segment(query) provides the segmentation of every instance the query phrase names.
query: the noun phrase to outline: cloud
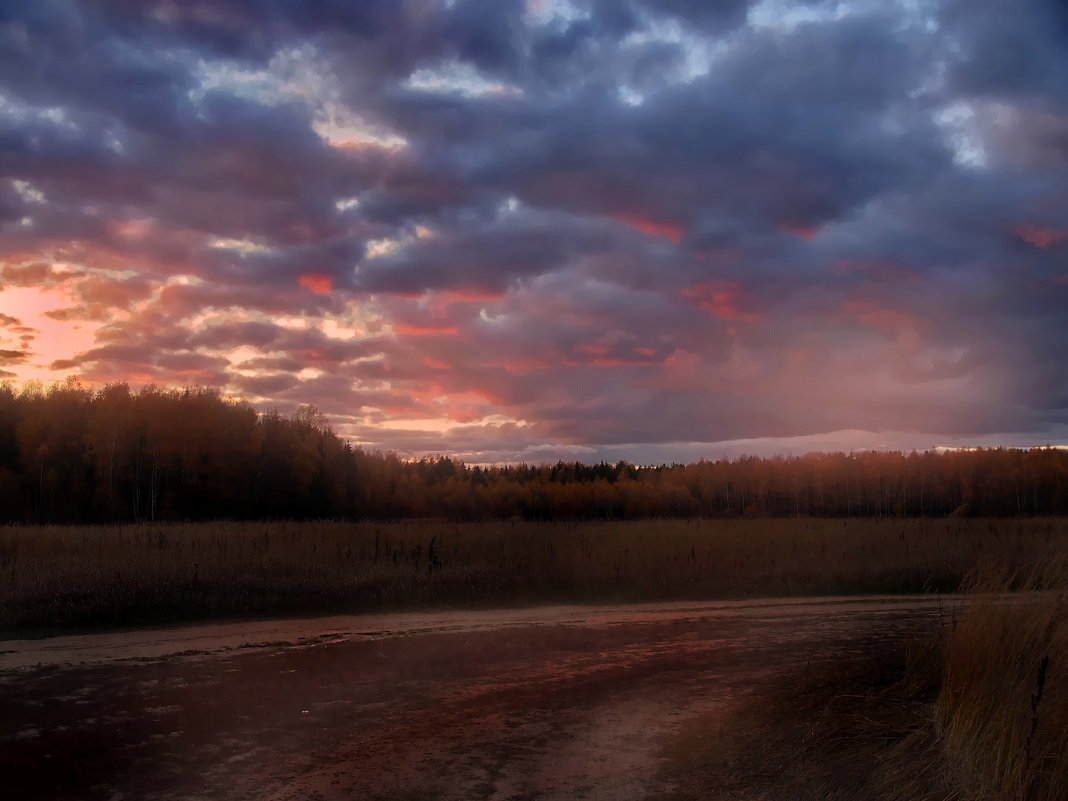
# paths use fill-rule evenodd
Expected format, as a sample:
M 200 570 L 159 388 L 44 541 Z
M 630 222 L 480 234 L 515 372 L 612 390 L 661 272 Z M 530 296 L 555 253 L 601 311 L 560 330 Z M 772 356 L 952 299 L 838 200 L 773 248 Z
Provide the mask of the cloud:
M 532 460 L 697 453 L 714 442 L 804 443 L 827 432 L 865 431 L 983 438 L 1059 432 L 1066 421 L 1068 300 L 1063 261 L 1068 191 L 1067 19 L 1057 2 L 870 3 L 601 0 L 549 3 L 420 0 L 305 3 L 240 0 L 43 2 L 0 9 L 0 289 L 37 288 L 68 299 L 34 315 L 0 309 L 8 374 L 47 368 L 91 380 L 214 384 L 286 411 L 311 401 L 359 441 L 408 453 L 454 452 L 476 461 Z M 93 330 L 92 346 L 53 358 L 57 331 Z

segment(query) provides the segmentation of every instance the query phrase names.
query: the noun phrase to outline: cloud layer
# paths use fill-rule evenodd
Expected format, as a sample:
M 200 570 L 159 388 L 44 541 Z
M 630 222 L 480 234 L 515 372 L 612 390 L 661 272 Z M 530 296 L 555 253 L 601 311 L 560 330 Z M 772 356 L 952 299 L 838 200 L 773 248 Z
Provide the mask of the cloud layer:
M 745 442 L 764 452 L 807 445 L 921 447 L 959 440 L 1021 444 L 1068 441 L 1068 261 L 1068 13 L 1054 0 L 793 2 L 602 0 L 377 0 L 295 3 L 282 0 L 43 0 L 0 5 L 0 378 L 77 374 L 88 380 L 213 384 L 267 406 L 317 405 L 355 441 L 408 453 L 447 452 L 475 461 L 624 458 L 691 459 Z M 25 288 L 69 299 L 34 321 L 10 302 Z M 44 339 L 61 324 L 93 336 L 50 361 Z

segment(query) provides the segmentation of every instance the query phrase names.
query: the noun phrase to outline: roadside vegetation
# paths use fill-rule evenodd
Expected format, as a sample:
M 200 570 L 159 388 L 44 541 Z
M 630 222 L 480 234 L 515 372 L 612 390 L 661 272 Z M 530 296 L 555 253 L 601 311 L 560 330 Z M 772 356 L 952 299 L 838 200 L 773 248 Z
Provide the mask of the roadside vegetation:
M 965 797 L 1049 801 L 1068 799 L 1068 557 L 1024 571 L 989 568 L 976 572 L 969 583 L 977 595 L 959 627 L 948 636 L 942 687 L 935 709 L 934 728 L 938 735 L 937 745 L 952 785 L 961 787 Z M 1005 592 L 1015 593 L 1009 603 L 1001 599 Z
M 0 635 L 231 618 L 360 612 L 412 608 L 777 596 L 956 591 L 967 572 L 986 560 L 1018 566 L 1068 549 L 1068 518 L 979 519 L 795 519 L 673 520 L 598 522 L 480 522 L 414 521 L 390 523 L 308 522 L 249 522 L 68 527 L 0 526 Z
M 965 583 L 970 596 L 960 610 L 948 608 L 930 637 L 901 646 L 883 641 L 852 661 L 834 661 L 793 671 L 725 716 L 711 716 L 693 723 L 666 757 L 665 775 L 676 789 L 656 801 L 780 800 L 806 798 L 884 801 L 1061 801 L 1068 797 L 1068 560 L 1061 555 L 1015 570 L 988 564 L 973 571 Z

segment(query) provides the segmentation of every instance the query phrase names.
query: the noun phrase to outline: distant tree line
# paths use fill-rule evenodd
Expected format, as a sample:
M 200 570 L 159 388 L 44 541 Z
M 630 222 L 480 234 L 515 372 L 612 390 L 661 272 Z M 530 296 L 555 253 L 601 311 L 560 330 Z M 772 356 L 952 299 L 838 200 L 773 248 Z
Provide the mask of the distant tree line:
M 798 457 L 744 458 L 650 467 L 621 463 L 472 467 L 445 457 L 404 460 L 392 453 L 366 452 L 337 436 L 314 406 L 290 416 L 256 410 L 246 402 L 224 399 L 216 390 L 204 388 L 165 389 L 149 386 L 133 393 L 123 382 L 92 390 L 72 381 L 45 389 L 31 382 L 20 390 L 0 383 L 0 522 L 71 523 L 180 520 L 293 518 L 604 519 L 663 517 L 824 516 L 1068 515 L 1068 452 L 1060 449 L 988 449 L 936 452 L 814 453 Z

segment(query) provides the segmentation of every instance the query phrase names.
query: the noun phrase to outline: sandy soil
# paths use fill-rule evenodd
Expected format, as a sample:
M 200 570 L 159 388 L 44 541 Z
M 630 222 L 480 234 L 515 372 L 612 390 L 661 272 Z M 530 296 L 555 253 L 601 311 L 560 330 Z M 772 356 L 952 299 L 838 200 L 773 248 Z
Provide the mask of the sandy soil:
M 732 701 L 787 665 L 833 659 L 877 640 L 931 630 L 944 603 L 928 597 L 809 599 L 426 613 L 277 621 L 20 641 L 0 641 L 0 772 L 8 799 L 407 799 L 591 799 L 636 799 L 665 789 L 658 769 L 661 750 L 689 719 L 713 710 L 729 714 Z

